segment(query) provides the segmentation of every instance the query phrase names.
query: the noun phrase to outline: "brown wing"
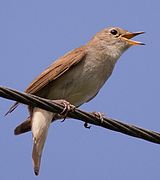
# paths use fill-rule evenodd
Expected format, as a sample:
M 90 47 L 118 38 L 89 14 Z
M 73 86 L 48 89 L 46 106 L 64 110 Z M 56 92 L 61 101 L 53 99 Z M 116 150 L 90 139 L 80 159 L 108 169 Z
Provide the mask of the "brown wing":
M 82 47 L 75 49 L 72 51 L 68 53 L 61 57 L 52 64 L 40 75 L 29 85 L 25 92 L 28 93 L 34 94 L 38 91 L 40 90 L 45 86 L 52 81 L 53 81 L 59 77 L 63 74 L 70 68 L 74 65 L 81 61 L 85 56 L 86 55 L 85 48 L 83 45 Z
M 85 50 L 85 46 L 80 46 L 82 47 L 73 50 L 61 57 L 52 64 L 40 75 L 31 83 L 25 91 L 27 93 L 35 94 L 37 92 L 47 85 L 49 82 L 53 81 L 59 77 L 63 74 L 70 68 L 74 65 L 75 65 L 79 62 L 84 58 L 86 54 Z M 13 105 L 12 105 L 8 112 L 5 115 L 12 112 L 18 105 L 19 103 L 17 102 Z

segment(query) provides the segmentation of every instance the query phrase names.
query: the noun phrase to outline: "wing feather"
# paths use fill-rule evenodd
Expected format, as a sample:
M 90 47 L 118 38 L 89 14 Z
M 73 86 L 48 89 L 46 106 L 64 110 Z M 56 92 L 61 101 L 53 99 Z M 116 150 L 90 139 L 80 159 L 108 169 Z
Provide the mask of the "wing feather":
M 74 65 L 75 65 L 81 61 L 85 56 L 86 55 L 85 48 L 84 46 L 81 47 L 73 50 L 61 57 L 52 64 L 40 75 L 31 83 L 25 91 L 27 93 L 35 94 L 37 92 L 47 85 L 49 83 L 55 80 L 67 71 Z
M 86 55 L 85 46 L 81 46 L 81 47 L 75 49 L 66 54 L 58 59 L 54 62 L 43 72 L 34 80 L 32 82 L 27 88 L 25 91 L 26 93 L 35 94 L 46 86 L 46 85 L 55 80 L 62 75 L 67 71 L 73 66 L 77 64 L 78 63 L 83 60 Z M 16 103 L 12 105 L 5 115 L 12 112 L 15 108 L 16 109 L 19 104 L 17 101 Z

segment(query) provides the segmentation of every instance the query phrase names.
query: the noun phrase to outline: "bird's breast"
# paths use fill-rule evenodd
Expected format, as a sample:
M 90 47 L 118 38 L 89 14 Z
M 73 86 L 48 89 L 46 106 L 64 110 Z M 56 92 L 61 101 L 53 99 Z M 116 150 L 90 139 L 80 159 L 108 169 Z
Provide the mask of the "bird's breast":
M 102 59 L 104 60 L 100 61 L 97 59 L 94 60 L 87 58 L 83 61 L 72 67 L 60 77 L 56 80 L 54 81 L 50 87 L 49 94 L 48 92 L 47 98 L 54 99 L 64 99 L 68 101 L 76 106 L 79 106 L 84 103 L 89 101 L 91 99 L 98 93 L 100 89 L 111 74 L 114 66 L 113 65 L 109 60 Z

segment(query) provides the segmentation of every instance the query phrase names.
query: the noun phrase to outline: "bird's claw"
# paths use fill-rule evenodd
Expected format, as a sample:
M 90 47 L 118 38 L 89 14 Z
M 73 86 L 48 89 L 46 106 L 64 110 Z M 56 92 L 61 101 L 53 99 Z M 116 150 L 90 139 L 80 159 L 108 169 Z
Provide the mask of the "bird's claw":
M 100 112 L 92 112 L 91 114 L 100 119 L 100 122 L 103 123 L 104 121 L 105 114 Z
M 92 112 L 91 114 L 95 116 L 95 117 L 100 119 L 100 123 L 103 123 L 105 115 L 103 114 L 105 113 L 97 112 Z M 90 129 L 91 127 L 91 125 L 90 127 L 86 121 L 84 124 L 84 127 Z
M 64 119 L 60 122 L 62 122 L 66 119 L 68 112 L 72 111 L 72 113 L 75 109 L 75 106 L 71 104 L 67 101 L 62 99 L 63 100 L 57 100 L 58 102 L 64 106 L 64 107 L 61 113 L 60 112 L 60 117 L 61 115 Z

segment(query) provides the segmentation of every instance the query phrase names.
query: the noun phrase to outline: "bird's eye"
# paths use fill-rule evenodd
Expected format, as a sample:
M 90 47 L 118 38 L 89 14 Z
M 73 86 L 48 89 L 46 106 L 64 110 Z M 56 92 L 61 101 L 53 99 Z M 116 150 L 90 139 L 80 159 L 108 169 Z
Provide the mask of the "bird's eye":
M 117 35 L 118 33 L 118 31 L 114 29 L 113 29 L 109 32 L 113 35 Z

